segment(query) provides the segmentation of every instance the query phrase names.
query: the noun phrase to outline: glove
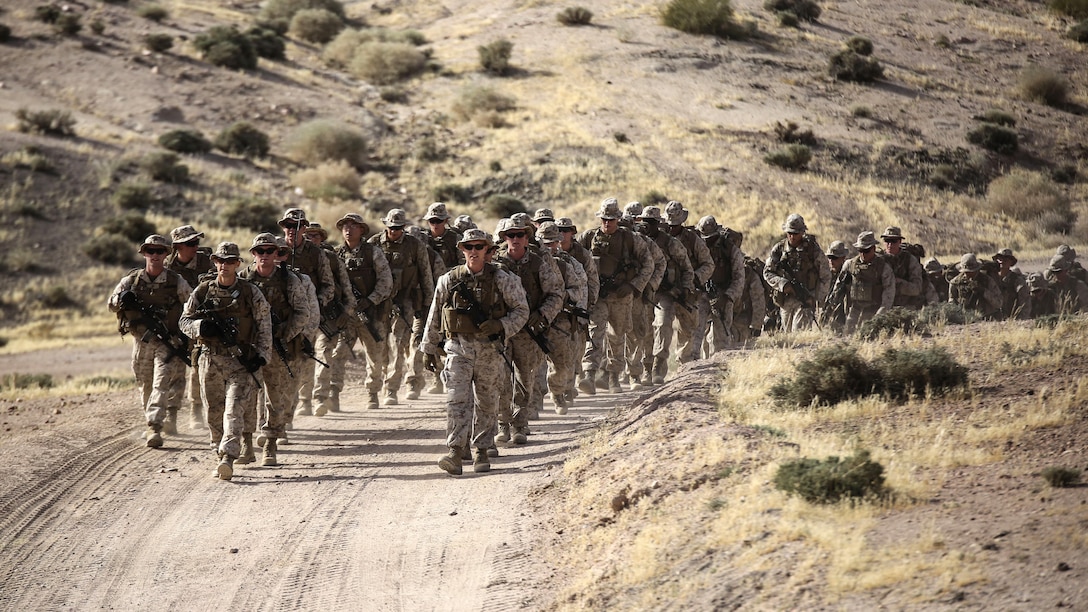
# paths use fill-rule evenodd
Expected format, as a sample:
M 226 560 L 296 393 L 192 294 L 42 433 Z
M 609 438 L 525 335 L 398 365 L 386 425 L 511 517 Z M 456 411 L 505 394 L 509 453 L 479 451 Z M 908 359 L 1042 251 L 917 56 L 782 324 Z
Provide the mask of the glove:
M 135 309 L 139 307 L 139 300 L 136 294 L 132 290 L 127 290 L 120 295 L 119 302 L 125 309 Z
M 756 338 L 760 337 L 761 332 L 761 328 L 759 327 L 751 327 L 751 336 L 752 338 Z
M 501 321 L 494 319 L 490 319 L 479 325 L 480 333 L 489 338 L 496 336 L 500 337 L 504 334 L 504 329 Z
M 433 354 L 427 354 L 425 358 L 425 369 L 430 372 L 436 372 L 438 368 L 437 365 L 437 356 Z
M 545 317 L 538 311 L 534 311 L 530 315 L 526 324 L 526 328 L 534 333 L 538 334 L 545 330 L 548 326 L 548 323 Z
M 614 294 L 616 297 L 623 298 L 633 294 L 635 290 L 633 286 L 629 283 L 624 283 L 616 288 Z
M 200 337 L 207 338 L 218 337 L 220 334 L 219 326 L 215 324 L 215 322 L 209 319 L 202 319 L 199 324 L 199 329 L 198 334 Z
M 268 363 L 260 354 L 256 355 L 245 363 L 245 368 L 249 373 L 253 373 Z
M 643 291 L 643 297 L 647 303 L 652 304 L 656 304 L 656 292 L 653 290 L 648 288 Z
M 373 304 L 367 297 L 362 297 L 357 300 L 357 304 L 356 309 L 360 311 L 366 310 L 373 306 Z

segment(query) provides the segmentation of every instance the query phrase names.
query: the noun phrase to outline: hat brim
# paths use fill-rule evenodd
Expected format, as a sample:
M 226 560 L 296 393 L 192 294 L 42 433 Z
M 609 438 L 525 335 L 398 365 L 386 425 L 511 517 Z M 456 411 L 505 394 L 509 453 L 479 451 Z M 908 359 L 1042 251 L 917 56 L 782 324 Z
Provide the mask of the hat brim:
M 279 227 L 286 229 L 297 227 L 309 227 L 309 222 L 304 219 L 300 221 L 299 220 L 281 219 L 278 223 Z

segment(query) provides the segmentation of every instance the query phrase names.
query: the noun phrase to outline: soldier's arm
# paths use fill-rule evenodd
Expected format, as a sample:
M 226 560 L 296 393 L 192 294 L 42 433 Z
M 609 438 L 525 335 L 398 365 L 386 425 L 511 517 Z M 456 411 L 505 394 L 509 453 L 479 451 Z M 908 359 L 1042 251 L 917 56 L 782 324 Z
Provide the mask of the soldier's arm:
M 356 299 L 351 288 L 350 278 L 348 277 L 346 265 L 338 261 L 339 265 L 335 266 L 336 281 L 341 293 L 343 296 L 343 305 L 346 311 L 350 312 L 354 311 L 356 304 Z M 325 251 L 330 259 L 330 268 L 332 268 L 331 260 L 337 257 L 333 252 Z
M 774 246 L 769 253 L 766 260 L 763 271 L 763 277 L 772 288 L 777 291 L 782 292 L 788 284 L 788 280 L 777 273 L 778 268 L 780 264 L 782 254 L 780 243 Z M 827 268 L 826 264 L 822 267 Z M 828 269 L 828 276 L 830 272 Z
M 271 315 L 270 307 L 262 292 L 255 287 L 251 287 L 252 291 L 253 317 L 257 332 L 256 340 L 254 347 L 258 353 L 266 362 L 270 362 L 273 354 Z
M 310 278 L 304 274 L 298 274 L 297 278 L 302 284 L 306 298 L 306 314 L 305 321 L 303 325 L 303 334 L 312 340 L 316 334 L 320 324 L 320 305 L 318 301 L 316 290 Z
M 649 289 L 655 292 L 658 290 L 663 279 L 667 266 L 667 257 L 663 250 L 652 240 L 645 236 L 643 240 L 646 244 L 651 254 L 651 257 L 654 263 L 654 268 L 647 285 Z
M 922 295 L 923 289 L 922 270 L 921 265 L 916 258 L 911 255 L 907 257 L 907 278 L 900 278 L 896 279 L 896 292 L 900 295 L 912 297 Z
M 566 298 L 565 284 L 556 259 L 546 252 L 542 257 L 543 261 L 540 270 L 540 280 L 541 288 L 544 294 L 544 299 L 539 309 L 540 313 L 546 318 L 548 322 L 552 322 L 563 308 Z
M 766 297 L 763 284 L 758 277 L 753 276 L 752 281 L 749 287 L 749 294 L 751 302 L 751 310 L 752 314 L 751 321 L 751 327 L 757 329 L 761 328 L 762 322 L 766 315 Z
M 731 273 L 731 282 L 724 292 L 728 299 L 734 303 L 741 298 L 743 294 L 745 277 L 746 277 L 744 265 L 744 254 L 735 244 L 729 242 Z M 718 239 L 724 241 L 724 237 Z
M 417 245 L 417 262 L 419 262 L 420 268 L 418 272 L 418 279 L 422 293 L 422 303 L 419 308 L 424 307 L 432 301 L 434 292 L 434 282 L 431 269 L 431 262 L 430 249 L 421 240 L 416 240 Z
M 686 249 L 680 241 L 675 239 L 670 243 L 672 251 L 671 256 L 673 260 L 677 265 L 678 271 L 677 286 L 681 289 L 693 290 L 698 277 L 693 268 L 693 263 L 688 256 Z M 706 248 L 704 243 L 703 248 Z
M 179 329 L 188 337 L 194 339 L 199 336 L 199 319 L 194 318 L 199 305 L 198 291 L 194 290 L 187 299 L 183 308 L 179 321 Z
M 507 306 L 507 313 L 501 320 L 505 337 L 510 338 L 521 330 L 528 321 L 529 313 L 525 292 L 519 277 L 499 269 L 496 273 L 496 284 L 501 295 Z
M 393 280 L 391 270 L 383 251 L 379 247 L 372 245 L 367 246 L 372 249 L 372 257 L 376 279 L 375 285 L 367 299 L 373 304 L 378 304 L 383 302 L 391 297 L 393 289 Z
M 697 234 L 694 243 L 694 261 L 689 262 L 692 268 L 694 277 L 694 282 L 701 286 L 705 284 L 711 277 L 715 268 L 715 264 L 705 241 Z
M 814 294 L 817 304 L 821 304 L 825 301 L 829 291 L 832 280 L 830 269 L 823 250 L 815 240 L 812 241 L 813 251 L 811 254 L 815 259 L 814 263 L 818 273 L 818 278 L 816 290 Z
M 583 309 L 587 308 L 588 296 L 587 288 L 588 284 L 587 276 L 584 268 L 580 262 L 573 258 L 570 258 L 570 263 L 571 277 L 567 283 L 567 290 L 569 298 L 573 301 L 575 305 Z
M 311 316 L 309 305 L 311 299 L 305 286 L 298 276 L 292 274 L 288 276 L 287 289 L 287 299 L 291 309 L 291 313 L 283 326 L 282 337 L 283 341 L 290 341 L 299 334 L 304 332 Z
M 121 310 L 120 300 L 120 296 L 127 291 L 131 290 L 134 280 L 131 274 L 126 274 L 126 276 L 121 279 L 114 289 L 109 298 L 107 303 L 108 307 L 111 312 L 117 312 Z
M 1018 310 L 1015 314 L 1017 319 L 1024 320 L 1032 318 L 1032 306 L 1030 290 L 1025 277 L 1020 277 L 1021 282 L 1017 288 L 1017 296 L 1013 307 Z
M 898 289 L 895 275 L 890 265 L 886 264 L 883 267 L 883 271 L 881 276 L 882 292 L 881 308 L 888 309 L 893 307 L 896 295 Z
M 646 287 L 654 270 L 654 262 L 649 249 L 645 243 L 632 235 L 632 241 L 634 253 L 639 269 L 636 275 L 632 279 L 630 283 L 637 291 L 642 292 Z
M 449 300 L 449 286 L 450 276 L 446 274 L 439 278 L 430 305 L 419 350 L 426 354 L 437 354 L 439 344 L 445 339 L 441 325 L 441 307 Z
M 188 300 L 193 290 L 193 289 L 184 278 L 178 275 L 178 279 L 177 296 L 180 303 L 185 304 Z
M 322 254 L 317 258 L 318 266 L 316 272 L 318 279 L 310 279 L 315 282 L 315 286 L 320 285 L 320 289 L 318 292 L 318 301 L 321 306 L 326 306 L 335 296 L 335 281 L 327 258 Z
M 587 279 L 587 308 L 593 306 L 596 302 L 599 296 L 600 286 L 600 282 L 598 270 L 596 263 L 591 255 L 587 259 L 584 265 Z

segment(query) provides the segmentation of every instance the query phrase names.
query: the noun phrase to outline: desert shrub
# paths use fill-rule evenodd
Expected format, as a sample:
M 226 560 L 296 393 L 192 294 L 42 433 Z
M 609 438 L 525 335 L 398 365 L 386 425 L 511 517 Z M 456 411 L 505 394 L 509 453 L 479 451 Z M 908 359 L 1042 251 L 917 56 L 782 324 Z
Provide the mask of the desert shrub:
M 998 109 L 991 109 L 986 111 L 981 115 L 975 118 L 981 121 L 1010 128 L 1014 128 L 1017 123 L 1016 117 L 1006 111 Z
M 1084 19 L 1088 18 L 1088 0 L 1049 0 L 1048 4 L 1050 9 L 1055 12 L 1077 19 Z
M 734 13 L 730 0 L 670 0 L 662 9 L 661 16 L 663 25 L 691 34 L 702 35 L 710 35 L 726 39 L 743 39 L 752 35 L 752 28 L 738 23 L 734 20 Z
M 778 24 L 782 27 L 800 28 L 800 20 L 794 13 L 786 11 L 788 12 L 780 12 L 776 13 Z
M 1077 180 L 1079 172 L 1076 165 L 1070 164 L 1062 164 L 1050 170 L 1051 179 L 1057 183 L 1068 184 L 1074 184 Z
M 66 288 L 62 286 L 53 286 L 44 290 L 38 298 L 38 302 L 43 306 L 47 308 L 61 309 L 68 308 L 76 305 L 76 303 L 67 292 Z
M 873 118 L 873 112 L 871 108 L 867 106 L 862 105 L 858 105 L 850 108 L 851 116 L 859 118 Z
M 36 387 L 43 389 L 53 388 L 55 384 L 52 375 L 48 374 L 31 374 L 12 373 L 3 376 L 0 380 L 0 388 L 11 389 L 28 389 Z
M 212 148 L 212 144 L 200 131 L 189 129 L 171 130 L 161 135 L 158 140 L 159 145 L 168 150 L 184 154 L 202 154 L 210 152 Z
M 1044 173 L 1015 169 L 1009 173 L 994 180 L 989 185 L 985 202 L 988 209 L 1015 219 L 1026 221 L 1043 221 L 1050 225 L 1050 230 L 1059 233 L 1069 233 L 1076 218 L 1069 196 Z
M 779 15 L 780 21 L 783 14 L 788 14 L 794 16 L 797 20 L 809 22 L 816 22 L 820 16 L 822 11 L 819 5 L 813 0 L 765 0 L 764 4 L 764 8 Z
M 327 45 L 322 53 L 322 60 L 329 66 L 340 68 L 347 68 L 356 54 L 356 50 L 363 44 L 376 42 L 389 43 L 399 43 L 415 47 L 426 43 L 425 37 L 417 31 L 411 30 L 391 30 L 383 28 L 368 28 L 363 30 L 349 29 L 343 30 Z
M 506 39 L 500 39 L 477 48 L 481 70 L 488 73 L 500 76 L 507 74 L 510 69 L 510 59 L 513 48 L 513 43 Z
M 42 5 L 35 7 L 34 15 L 36 20 L 49 24 L 55 24 L 62 14 L 61 8 L 53 3 L 48 5 Z
M 365 137 L 358 131 L 339 121 L 326 119 L 316 119 L 300 125 L 287 139 L 286 148 L 291 158 L 301 163 L 313 166 L 323 162 L 342 160 L 354 167 L 361 168 L 365 162 L 368 147 Z
M 341 17 L 325 9 L 305 9 L 297 12 L 291 19 L 289 32 L 294 36 L 305 41 L 317 44 L 325 44 L 332 40 L 344 27 Z
M 867 83 L 883 78 L 883 68 L 876 59 L 860 55 L 853 51 L 846 49 L 831 56 L 829 63 L 829 75 L 838 80 L 861 83 Z
M 269 139 L 267 135 L 247 122 L 236 122 L 219 133 L 214 141 L 215 148 L 227 153 L 242 155 L 247 158 L 263 158 L 267 156 L 269 151 Z
M 178 155 L 172 152 L 158 151 L 149 154 L 142 159 L 140 166 L 154 180 L 173 183 L 179 183 L 187 181 L 189 176 L 189 167 L 179 162 Z
M 817 144 L 817 140 L 813 133 L 810 129 L 801 130 L 797 124 L 789 120 L 785 125 L 780 122 L 775 122 L 774 131 L 779 142 L 788 143 L 793 143 L 813 146 Z
M 258 57 L 254 46 L 250 38 L 233 27 L 221 26 L 214 26 L 209 30 L 196 36 L 193 43 L 196 48 L 200 51 L 204 60 L 214 65 L 232 69 L 253 69 L 257 67 Z
M 69 111 L 57 109 L 41 111 L 31 111 L 25 108 L 21 108 L 15 111 L 18 131 L 26 133 L 35 133 L 53 136 L 66 137 L 75 135 L 74 126 L 76 122 Z
M 394 86 L 392 87 L 384 87 L 379 90 L 379 97 L 384 101 L 390 103 L 404 104 L 408 103 L 409 99 L 408 93 L 403 89 L 399 87 Z
M 513 98 L 501 94 L 490 88 L 476 86 L 467 88 L 461 92 L 453 104 L 452 109 L 453 114 L 463 120 L 468 120 L 480 115 L 488 113 L 501 113 L 515 108 L 515 102 Z
M 386 85 L 412 76 L 422 71 L 426 64 L 426 56 L 419 49 L 404 43 L 369 42 L 361 45 L 356 49 L 348 67 L 349 72 L 356 77 L 378 85 Z
M 644 207 L 653 205 L 664 206 L 671 199 L 660 191 L 652 190 L 651 191 L 644 193 L 637 201 L 641 203 Z
M 286 35 L 290 27 L 290 20 L 286 18 L 260 19 L 258 18 L 255 23 L 254 28 L 265 29 L 273 32 L 278 36 L 282 37 Z
M 800 362 L 796 367 L 796 376 L 776 382 L 771 388 L 770 395 L 780 405 L 803 407 L 814 405 L 832 405 L 839 402 L 871 393 L 874 387 L 874 372 L 852 347 L 840 345 L 817 350 L 811 359 Z
M 1057 488 L 1064 488 L 1076 485 L 1080 479 L 1081 472 L 1076 469 L 1061 467 L 1049 467 L 1042 470 L 1041 475 L 1050 486 Z
M 790 144 L 786 146 L 767 153 L 764 157 L 764 161 L 769 164 L 789 170 L 801 170 L 806 168 L 812 157 L 811 149 L 808 146 L 800 144 Z
M 90 28 L 92 32 L 96 35 L 102 35 L 105 31 L 105 23 L 99 19 L 94 19 L 90 24 Z
M 900 332 L 906 334 L 924 333 L 927 329 L 926 325 L 918 320 L 916 312 L 905 308 L 892 308 L 876 315 L 859 325 L 856 333 L 860 338 L 872 340 L 884 335 L 890 335 Z
M 1020 97 L 1026 100 L 1051 106 L 1060 106 L 1066 103 L 1070 88 L 1069 81 L 1059 73 L 1049 68 L 1038 66 L 1030 66 L 1022 71 L 1018 84 L 1017 91 Z
M 4 155 L 0 160 L 17 168 L 21 168 L 30 170 L 34 172 L 40 172 L 50 174 L 55 174 L 55 168 L 50 160 L 38 147 L 32 146 L 28 146 Z
M 777 489 L 798 496 L 811 503 L 834 503 L 844 498 L 863 499 L 876 499 L 886 495 L 882 465 L 871 460 L 870 452 L 859 449 L 854 456 L 841 459 L 832 455 L 821 462 L 816 459 L 804 458 L 781 464 L 775 474 L 774 482 Z
M 584 7 L 579 6 L 575 7 L 568 7 L 557 14 L 557 21 L 566 26 L 574 26 L 589 25 L 593 17 L 593 13 Z
M 9 41 L 11 37 L 11 31 L 10 27 L 5 24 L 0 23 L 0 43 L 4 43 Z
M 139 17 L 155 22 L 161 22 L 169 17 L 169 13 L 166 8 L 154 3 L 150 3 L 148 4 L 144 4 L 137 8 L 136 12 Z
M 279 19 L 289 20 L 300 11 L 310 9 L 323 9 L 343 18 L 344 14 L 343 5 L 337 0 L 268 0 L 261 9 L 258 18 L 262 23 Z
M 414 157 L 418 160 L 428 162 L 440 161 L 446 158 L 447 153 L 438 143 L 435 138 L 429 136 L 421 139 L 414 149 Z
M 277 223 L 279 218 L 277 209 L 272 203 L 250 200 L 234 200 L 225 205 L 220 213 L 220 220 L 224 226 L 251 230 L 255 232 L 265 232 L 280 233 L 280 229 Z
M 472 192 L 469 188 L 453 183 L 445 183 L 437 186 L 432 190 L 433 201 L 442 202 L 455 202 L 463 204 L 470 202 L 472 199 Z
M 961 325 L 973 322 L 979 318 L 975 310 L 967 310 L 961 305 L 948 302 L 942 302 L 936 304 L 926 305 L 919 312 L 917 316 L 920 325 L 935 326 L 951 324 L 956 325 Z
M 122 183 L 114 193 L 112 199 L 113 203 L 121 210 L 147 210 L 155 203 L 155 199 L 149 186 L 142 183 Z M 141 238 L 152 232 L 146 232 L 137 238 Z M 121 233 L 118 230 L 111 233 Z
M 305 196 L 321 200 L 340 199 L 349 199 L 358 197 L 360 186 L 360 177 L 354 168 L 344 160 L 337 160 L 332 162 L 322 163 L 313 168 L 300 171 L 292 177 L 292 184 L 301 189 Z
M 955 360 L 943 347 L 935 347 L 918 350 L 890 348 L 872 363 L 878 374 L 879 386 L 886 395 L 894 399 L 905 400 L 915 394 L 921 394 L 930 391 L 938 395 L 952 389 L 965 386 L 968 382 L 968 373 L 967 368 L 959 364 Z
M 118 235 L 123 237 L 127 240 L 136 243 L 142 242 L 144 238 L 156 232 L 156 227 L 140 213 L 131 211 L 119 216 L 108 219 L 99 226 L 100 234 L 107 235 Z
M 494 194 L 487 197 L 484 203 L 484 207 L 488 212 L 497 217 L 506 218 L 518 213 L 528 212 L 527 207 L 524 202 L 517 198 L 506 194 Z
M 873 43 L 867 38 L 858 36 L 854 36 L 845 41 L 845 48 L 861 56 L 871 56 L 874 50 Z
M 115 234 L 102 234 L 92 238 L 82 245 L 83 253 L 93 260 L 108 264 L 127 264 L 132 262 L 137 250 L 132 241 L 122 236 Z M 142 235 L 139 240 L 143 239 Z
M 250 40 L 258 57 L 276 61 L 280 61 L 286 59 L 285 51 L 286 47 L 285 43 L 281 35 L 274 30 L 269 28 L 254 26 L 247 31 L 246 35 Z
M 1018 148 L 1018 133 L 1014 130 L 990 123 L 984 123 L 968 132 L 967 139 L 970 143 L 1001 154 L 1010 155 L 1016 152 Z
M 143 41 L 146 48 L 153 52 L 162 53 L 172 48 L 174 40 L 171 35 L 163 33 L 154 33 L 144 36 Z
M 1070 27 L 1066 34 L 1066 38 L 1082 43 L 1088 43 L 1088 20 L 1084 20 Z
M 66 36 L 74 36 L 82 30 L 81 15 L 77 13 L 62 13 L 53 24 L 55 31 L 59 34 Z

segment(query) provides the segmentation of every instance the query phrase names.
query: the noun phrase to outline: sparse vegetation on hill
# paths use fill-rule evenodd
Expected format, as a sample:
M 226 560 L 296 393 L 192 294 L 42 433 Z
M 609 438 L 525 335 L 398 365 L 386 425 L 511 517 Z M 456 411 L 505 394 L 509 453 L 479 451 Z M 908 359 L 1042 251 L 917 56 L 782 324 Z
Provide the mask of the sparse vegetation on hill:
M 1016 169 L 990 183 L 986 199 L 986 206 L 992 211 L 1018 220 L 1035 223 L 1037 228 L 1042 232 L 1068 234 L 1072 229 L 1076 221 L 1076 214 L 1073 210 L 1068 196 L 1047 174 Z
M 325 9 L 304 9 L 295 13 L 290 22 L 289 33 L 293 36 L 305 41 L 318 44 L 325 44 L 332 40 L 345 27 L 341 17 Z
M 258 61 L 256 49 L 250 37 L 242 33 L 234 26 L 215 26 L 208 31 L 197 35 L 192 44 L 201 52 L 203 59 L 214 65 L 232 69 L 256 69 Z
M 187 129 L 179 129 L 170 131 L 161 135 L 158 140 L 159 145 L 171 151 L 184 154 L 203 154 L 212 151 L 212 143 L 197 130 Z
M 299 163 L 315 166 L 323 162 L 343 161 L 356 168 L 360 168 L 364 165 L 368 150 L 366 139 L 360 132 L 342 122 L 326 119 L 318 119 L 306 123 L 296 128 L 288 138 L 286 145 L 289 155 Z
M 388 85 L 418 74 L 426 67 L 427 59 L 426 55 L 414 46 L 409 44 L 393 42 L 365 42 L 355 48 L 347 70 L 354 76 L 377 85 Z
M 856 455 L 841 459 L 834 455 L 823 460 L 805 458 L 784 463 L 777 470 L 774 481 L 776 488 L 791 494 L 795 494 L 810 503 L 831 504 L 846 498 L 861 499 L 877 499 L 885 494 L 883 466 L 871 460 L 869 451 L 859 450 Z
M 669 27 L 691 34 L 715 36 L 719 38 L 741 40 L 749 38 L 755 33 L 755 23 L 741 24 L 735 20 L 733 7 L 730 0 L 670 0 L 663 8 L 661 14 L 662 23 Z
M 1057 107 L 1065 104 L 1070 90 L 1069 81 L 1061 74 L 1049 68 L 1040 66 L 1029 66 L 1021 74 L 1017 90 L 1020 96 L 1026 100 Z
M 54 109 L 39 111 L 34 111 L 24 108 L 20 108 L 15 112 L 15 116 L 18 121 L 17 128 L 20 132 L 36 133 L 49 136 L 68 137 L 75 135 L 74 127 L 76 122 L 68 110 Z
M 510 60 L 513 49 L 513 43 L 506 39 L 500 39 L 477 48 L 480 60 L 480 66 L 483 71 L 498 76 L 504 76 L 510 71 Z
M 579 6 L 577 7 L 567 7 L 557 14 L 557 21 L 566 26 L 577 26 L 588 25 L 592 22 L 593 15 L 592 11 L 583 7 Z
M 268 135 L 246 122 L 237 122 L 224 129 L 214 140 L 214 147 L 226 153 L 242 155 L 247 158 L 262 158 L 268 155 L 270 148 Z
M 785 20 L 790 20 L 808 22 L 817 22 L 822 12 L 821 7 L 813 0 L 765 0 L 763 7 L 767 10 L 773 12 L 782 20 L 785 15 Z

